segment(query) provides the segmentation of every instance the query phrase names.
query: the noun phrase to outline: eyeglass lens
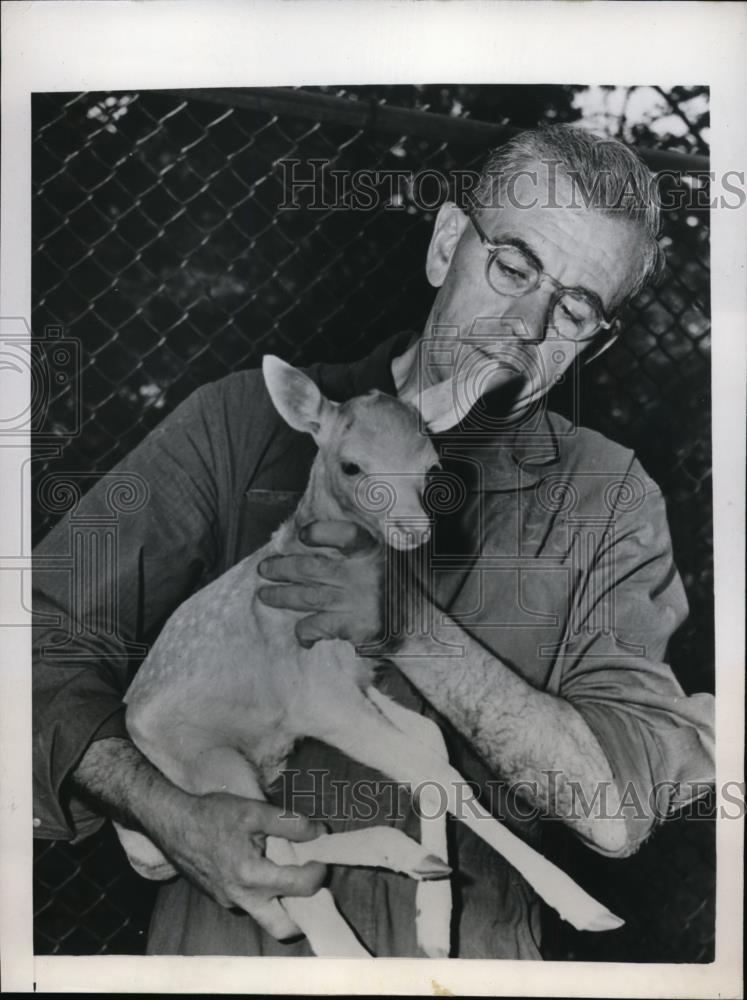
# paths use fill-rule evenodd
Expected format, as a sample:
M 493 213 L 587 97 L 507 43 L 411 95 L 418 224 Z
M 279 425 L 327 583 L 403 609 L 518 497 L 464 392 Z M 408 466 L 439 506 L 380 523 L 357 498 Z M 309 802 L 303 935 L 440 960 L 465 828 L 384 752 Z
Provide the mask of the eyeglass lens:
M 494 249 L 491 253 L 488 266 L 488 280 L 492 288 L 500 294 L 518 297 L 530 292 L 539 284 L 542 274 L 533 262 L 519 248 L 508 245 Z M 602 324 L 603 320 L 593 302 L 581 294 L 563 290 L 554 301 L 551 324 L 561 336 L 575 339 L 592 335 Z

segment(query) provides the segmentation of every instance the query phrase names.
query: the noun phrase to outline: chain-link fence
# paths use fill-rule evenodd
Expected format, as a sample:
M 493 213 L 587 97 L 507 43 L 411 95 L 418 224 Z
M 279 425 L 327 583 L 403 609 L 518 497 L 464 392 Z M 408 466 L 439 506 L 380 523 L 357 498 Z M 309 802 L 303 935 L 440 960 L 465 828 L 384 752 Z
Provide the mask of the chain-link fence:
M 436 178 L 478 168 L 491 148 L 514 127 L 579 118 L 574 87 L 394 88 L 348 90 L 342 97 L 313 91 L 168 92 L 35 95 L 33 102 L 33 329 L 37 344 L 55 344 L 65 337 L 81 344 L 78 378 L 61 379 L 37 429 L 59 441 L 59 453 L 52 458 L 37 445 L 32 475 L 34 494 L 50 471 L 104 473 L 196 386 L 254 364 L 269 351 L 296 363 L 356 359 L 394 331 L 422 328 L 432 294 L 421 267 L 437 205 L 444 196 Z M 635 449 L 667 498 L 675 555 L 690 601 L 691 615 L 670 646 L 672 664 L 686 691 L 713 690 L 713 601 L 711 536 L 708 215 L 690 206 L 665 211 L 662 231 L 670 259 L 663 283 L 635 300 L 622 339 L 585 372 L 577 401 L 559 387 L 551 404 L 562 412 L 580 406 L 580 421 Z M 608 862 L 554 830 L 550 849 L 569 871 L 583 867 L 611 887 L 604 896 L 628 922 L 616 935 L 583 935 L 547 916 L 544 948 L 549 958 L 650 961 L 710 961 L 713 956 L 713 821 L 680 819 L 665 825 L 631 860 Z M 106 830 L 80 844 L 37 843 L 35 899 L 37 953 L 141 952 L 154 888 L 131 872 L 114 837 Z M 661 94 L 687 128 L 662 138 L 640 123 L 627 126 L 627 137 L 641 145 L 660 145 L 648 158 L 654 168 L 707 169 L 704 152 L 706 115 L 692 116 L 692 93 L 677 87 Z M 388 177 L 372 204 L 344 188 L 343 178 L 365 171 Z M 49 529 L 55 514 L 35 504 L 34 537 Z M 419 109 L 425 93 L 436 113 Z M 418 175 L 419 190 L 406 181 Z

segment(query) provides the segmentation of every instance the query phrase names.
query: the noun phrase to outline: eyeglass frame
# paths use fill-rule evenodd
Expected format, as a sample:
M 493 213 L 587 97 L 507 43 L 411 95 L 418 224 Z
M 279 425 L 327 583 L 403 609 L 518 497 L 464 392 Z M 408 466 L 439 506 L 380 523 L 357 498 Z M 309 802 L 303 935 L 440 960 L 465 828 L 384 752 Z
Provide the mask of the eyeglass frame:
M 535 256 L 530 262 L 537 272 L 537 282 L 526 291 L 516 294 L 500 292 L 495 289 L 489 277 L 490 268 L 497 252 L 504 247 L 510 247 L 528 257 L 527 251 L 513 242 L 496 242 L 489 237 L 477 221 L 474 210 L 464 212 L 472 224 L 482 244 L 488 251 L 485 268 L 485 278 L 491 289 L 498 295 L 506 295 L 513 298 L 521 298 L 537 289 L 544 278 L 554 285 L 556 290 L 548 307 L 547 315 L 550 317 L 556 303 L 563 292 L 579 293 L 594 304 L 602 319 L 592 333 L 573 342 L 581 344 L 590 344 L 600 331 L 613 331 L 608 339 L 587 361 L 597 357 L 613 343 L 617 336 L 618 316 L 614 315 L 608 318 L 606 311 L 596 294 L 580 287 L 564 285 L 545 270 Z M 546 340 L 546 332 L 549 324 L 545 321 L 542 340 Z

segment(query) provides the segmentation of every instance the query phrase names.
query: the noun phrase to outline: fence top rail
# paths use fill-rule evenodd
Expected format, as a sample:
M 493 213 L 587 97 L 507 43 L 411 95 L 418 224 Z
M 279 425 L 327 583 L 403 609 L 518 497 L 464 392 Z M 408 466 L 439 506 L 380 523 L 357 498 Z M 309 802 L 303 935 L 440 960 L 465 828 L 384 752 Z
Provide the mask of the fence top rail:
M 237 89 L 182 89 L 169 91 L 180 97 L 216 103 L 226 106 L 264 111 L 272 114 L 312 118 L 317 121 L 354 126 L 363 129 L 398 134 L 407 134 L 429 139 L 492 148 L 523 130 L 507 123 L 492 123 L 470 118 L 458 118 L 423 110 L 383 105 L 373 100 L 354 100 L 292 88 L 273 87 Z M 652 170 L 679 173 L 708 173 L 709 156 L 638 146 L 637 151 Z

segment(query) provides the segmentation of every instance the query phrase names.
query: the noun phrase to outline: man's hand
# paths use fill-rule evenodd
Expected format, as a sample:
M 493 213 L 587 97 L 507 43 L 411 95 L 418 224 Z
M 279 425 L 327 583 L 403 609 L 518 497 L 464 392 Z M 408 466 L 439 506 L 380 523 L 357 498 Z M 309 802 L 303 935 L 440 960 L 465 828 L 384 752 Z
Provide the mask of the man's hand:
M 260 563 L 258 571 L 261 576 L 282 585 L 261 587 L 257 596 L 269 606 L 313 613 L 297 622 L 296 631 L 299 643 L 307 649 L 320 639 L 342 638 L 350 641 L 357 646 L 372 643 L 382 635 L 384 617 L 382 587 L 384 561 L 381 547 L 365 530 L 349 521 L 318 521 L 304 527 L 299 535 L 305 545 L 337 549 L 337 553 L 329 555 L 320 553 L 269 557 Z
M 114 737 L 92 742 L 71 777 L 72 790 L 92 805 L 99 813 L 148 836 L 177 868 L 222 906 L 246 909 L 272 936 L 282 939 L 301 933 L 275 898 L 289 895 L 310 896 L 319 889 L 326 875 L 326 866 L 312 861 L 302 866 L 276 865 L 264 856 L 264 836 L 272 835 L 292 841 L 310 840 L 326 832 L 324 826 L 300 816 L 291 816 L 264 802 L 224 793 L 193 795 L 177 787 L 153 766 L 129 740 Z
M 265 837 L 270 834 L 291 841 L 308 841 L 325 832 L 324 827 L 301 816 L 290 817 L 267 803 L 223 793 L 193 796 L 189 807 L 159 818 L 154 832 L 164 853 L 183 874 L 225 908 L 238 907 L 247 912 L 271 935 L 280 940 L 302 933 L 277 901 L 277 896 L 310 896 L 320 888 L 326 873 L 325 865 L 313 862 L 302 865 L 276 865 L 264 856 Z

